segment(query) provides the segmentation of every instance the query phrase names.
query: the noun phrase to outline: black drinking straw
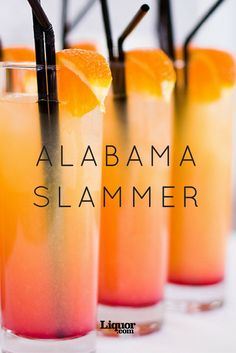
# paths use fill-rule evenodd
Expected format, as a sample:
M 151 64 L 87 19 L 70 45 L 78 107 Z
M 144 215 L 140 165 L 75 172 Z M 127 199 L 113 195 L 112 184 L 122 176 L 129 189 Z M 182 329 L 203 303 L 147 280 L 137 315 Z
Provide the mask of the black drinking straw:
M 44 169 L 45 175 L 45 183 L 49 187 L 52 204 L 48 211 L 47 215 L 49 238 L 49 248 L 52 253 L 52 265 L 53 271 L 52 275 L 58 284 L 61 279 L 61 267 L 60 262 L 61 256 L 60 235 L 61 227 L 60 220 L 57 216 L 57 211 L 54 196 L 57 186 L 60 185 L 60 175 L 57 167 L 59 163 L 57 150 L 59 145 L 58 110 L 57 94 L 56 73 L 55 44 L 54 33 L 51 25 L 38 0 L 28 0 L 33 12 L 34 30 L 36 57 L 36 64 L 39 102 L 38 100 L 41 133 L 42 145 L 46 146 L 55 165 L 53 169 L 47 164 Z M 63 325 L 64 309 L 62 306 L 62 293 L 58 292 L 58 288 L 56 288 L 55 299 L 53 303 L 54 307 L 57 325 L 55 335 L 59 338 L 64 338 Z
M 127 101 L 125 74 L 125 56 L 123 48 L 124 41 L 131 33 L 149 10 L 149 6 L 145 4 L 141 7 L 137 13 L 132 19 L 120 36 L 118 40 L 118 54 L 117 58 L 114 54 L 114 51 L 112 35 L 109 12 L 107 2 L 106 0 L 100 0 L 105 31 L 108 51 L 109 55 L 110 63 L 113 79 L 113 85 L 114 103 L 117 116 L 119 121 L 124 129 L 121 129 L 121 137 L 125 144 L 127 141 L 127 132 L 128 134 L 127 125 L 128 120 Z
M 159 0 L 159 11 L 158 28 L 158 32 L 160 44 L 160 48 L 173 60 L 171 61 L 175 61 L 175 48 L 173 30 L 171 6 L 170 0 Z
M 125 40 L 137 26 L 139 23 L 147 13 L 149 10 L 150 9 L 148 5 L 147 4 L 143 4 L 145 5 L 142 5 L 136 14 L 128 25 L 120 36 L 118 40 L 118 50 L 119 60 L 120 62 L 124 62 L 125 57 L 124 53 L 123 46 Z
M 110 62 L 114 61 L 114 52 L 112 34 L 110 21 L 110 17 L 107 2 L 106 0 L 100 0 L 101 5 L 102 9 L 103 21 L 105 30 L 107 45 L 109 56 Z
M 67 37 L 66 39 L 68 32 L 67 16 L 68 14 L 68 0 L 62 0 L 62 17 L 61 21 L 62 25 L 62 35 L 61 39 L 62 43 L 62 49 L 64 49 L 68 47 L 67 42 Z
M 111 63 L 111 65 L 114 77 L 114 90 L 118 97 L 125 99 L 126 98 L 126 94 L 125 71 L 125 54 L 123 49 L 123 45 L 128 36 L 129 36 L 141 21 L 150 9 L 148 5 L 144 3 L 140 8 L 133 18 L 131 20 L 118 39 L 118 56 L 117 60 L 119 64 L 118 66 Z
M 188 76 L 189 56 L 189 46 L 192 40 L 202 26 L 209 18 L 215 11 L 225 0 L 218 0 L 208 11 L 202 18 L 199 22 L 189 34 L 184 42 L 183 51 L 184 61 L 185 65 L 184 72 L 185 88 L 187 88 L 188 84 Z
M 93 6 L 97 0 L 89 0 L 82 9 L 77 15 L 70 25 L 69 24 L 69 29 L 70 31 L 74 29 L 81 21 L 87 14 Z
M 141 7 L 137 13 L 132 19 L 128 25 L 122 33 L 118 40 L 118 57 L 114 56 L 114 52 L 112 34 L 110 20 L 109 12 L 107 2 L 106 0 L 100 0 L 102 11 L 104 25 L 106 37 L 107 45 L 109 56 L 111 69 L 113 74 L 113 87 L 114 93 L 116 98 L 121 99 L 126 99 L 125 69 L 125 65 L 124 63 L 125 59 L 125 55 L 123 49 L 123 45 L 125 40 L 131 33 L 136 27 L 146 14 L 149 10 L 149 6 L 145 4 L 141 6 Z
M 46 63 L 47 73 L 47 91 L 49 102 L 57 103 L 57 91 L 56 68 L 55 45 L 55 40 L 53 28 L 47 17 L 38 0 L 27 0 L 31 6 L 35 17 L 37 19 L 38 23 L 37 27 L 41 26 L 41 31 L 43 32 L 40 36 L 44 35 L 46 54 L 46 60 L 44 64 Z M 41 37 L 40 48 L 38 48 L 38 52 L 42 51 L 41 52 L 41 56 L 43 55 L 42 46 L 42 39 Z
M 46 51 L 47 71 L 48 93 L 49 106 L 50 110 L 51 117 L 54 121 L 55 124 L 57 122 L 58 106 L 57 86 L 56 65 L 55 44 L 55 40 L 54 33 L 51 23 L 50 26 L 46 29 L 45 30 L 45 45 Z
M 63 48 L 68 48 L 67 37 L 70 32 L 80 23 L 90 10 L 93 6 L 97 0 L 88 0 L 88 1 L 83 8 L 79 12 L 71 23 L 69 23 L 67 19 L 68 7 L 68 0 L 63 0 L 62 13 L 62 42 Z
M 37 71 L 37 78 L 38 94 L 39 108 L 42 108 L 43 104 L 47 101 L 47 90 L 46 69 L 45 59 L 44 44 L 44 35 L 40 25 L 37 20 L 34 14 L 33 15 L 34 37 L 35 42 L 36 62 L 38 68 Z

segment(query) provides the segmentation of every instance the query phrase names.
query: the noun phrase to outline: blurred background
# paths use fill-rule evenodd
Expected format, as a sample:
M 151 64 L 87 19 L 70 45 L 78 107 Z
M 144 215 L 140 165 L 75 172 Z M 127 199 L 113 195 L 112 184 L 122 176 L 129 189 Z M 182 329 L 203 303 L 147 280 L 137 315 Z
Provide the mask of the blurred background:
M 151 9 L 149 13 L 139 26 L 135 32 L 130 36 L 125 45 L 127 49 L 138 47 L 153 47 L 158 46 L 157 31 L 158 0 L 108 0 L 111 15 L 113 34 L 114 38 L 117 38 L 141 4 L 145 2 L 150 5 Z M 33 46 L 32 19 L 30 8 L 26 0 L 1 0 L 0 25 L 0 36 L 3 46 L 15 46 L 20 45 Z M 216 12 L 199 33 L 196 38 L 195 43 L 197 45 L 222 48 L 236 54 L 236 42 L 235 38 L 236 28 L 235 14 L 236 14 L 236 0 L 225 0 L 225 2 Z M 216 1 L 214 0 L 172 0 L 172 9 L 174 21 L 175 38 L 177 45 L 181 45 L 184 39 L 191 29 L 197 22 L 205 11 Z M 86 16 L 71 33 L 68 39 L 71 44 L 81 41 L 93 41 L 97 43 L 99 50 L 106 54 L 106 46 L 99 1 L 98 0 Z M 61 34 L 62 30 L 61 25 L 62 0 L 42 0 L 42 3 L 53 25 L 56 35 L 57 50 L 61 48 Z M 69 19 L 74 19 L 77 14 L 89 0 L 69 0 L 69 10 L 68 15 Z M 236 180 L 236 144 L 235 142 L 234 173 L 234 180 Z M 236 196 L 234 200 L 235 212 L 236 210 Z M 233 223 L 236 229 L 236 216 Z M 236 195 L 236 182 L 234 183 L 235 195 Z
M 156 22 L 158 0 L 109 0 L 114 37 L 118 36 L 140 5 L 145 2 L 150 5 L 151 9 L 148 15 L 142 22 L 136 31 L 127 42 L 127 47 L 143 46 L 148 47 L 153 46 L 158 44 L 156 36 Z M 31 14 L 27 0 L 1 0 L 0 25 L 0 35 L 5 45 L 15 45 L 19 44 L 32 45 L 32 31 Z M 196 43 L 201 45 L 220 46 L 225 49 L 230 50 L 236 53 L 236 43 L 235 39 L 236 27 L 235 17 L 236 9 L 236 0 L 225 0 L 225 2 L 208 23 L 204 27 L 197 37 Z M 175 35 L 177 43 L 181 44 L 186 35 L 208 7 L 213 4 L 215 0 L 172 0 L 175 25 Z M 88 14 L 73 32 L 70 36 L 71 42 L 77 42 L 81 40 L 95 40 L 103 50 L 105 46 L 102 22 L 100 12 L 100 5 L 98 0 L 97 2 Z M 41 0 L 42 3 L 54 27 L 56 33 L 58 48 L 60 47 L 60 43 L 61 25 L 60 27 L 61 16 L 62 0 Z M 69 18 L 73 19 L 78 12 L 88 0 L 69 0 Z

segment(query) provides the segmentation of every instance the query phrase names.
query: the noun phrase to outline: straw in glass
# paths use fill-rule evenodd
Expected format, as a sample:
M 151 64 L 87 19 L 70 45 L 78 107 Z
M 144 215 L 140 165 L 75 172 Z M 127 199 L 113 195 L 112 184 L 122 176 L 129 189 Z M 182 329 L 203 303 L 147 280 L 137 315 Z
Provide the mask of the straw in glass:
M 67 41 L 67 37 L 70 32 L 81 22 L 93 6 L 97 0 L 89 0 L 76 16 L 73 21 L 70 24 L 67 19 L 68 9 L 68 0 L 63 0 L 62 13 L 62 45 L 63 49 L 68 48 L 69 46 Z
M 39 107 L 39 112 L 41 129 L 42 145 L 46 145 L 50 149 L 50 153 L 54 161 L 55 165 L 59 165 L 58 155 L 57 151 L 59 144 L 58 110 L 56 77 L 55 42 L 53 29 L 38 0 L 28 0 L 33 12 L 34 29 L 36 56 L 37 72 Z M 58 284 L 60 283 L 62 270 L 60 265 L 62 253 L 61 251 L 62 245 L 61 230 L 62 232 L 61 221 L 57 216 L 57 206 L 52 198 L 52 204 L 47 213 L 48 225 L 48 233 L 49 251 L 51 259 L 52 279 L 52 288 L 55 288 L 55 300 L 53 303 L 57 326 L 55 329 L 55 336 L 62 338 L 65 336 L 63 330 L 63 319 L 65 315 L 65 311 L 62 306 L 63 298 L 63 289 L 59 290 Z M 45 181 L 49 187 L 51 193 L 53 194 L 57 185 L 60 185 L 60 175 L 57 167 L 51 168 L 47 166 L 44 170 L 45 174 Z
M 55 40 L 53 28 L 42 8 L 39 1 L 35 0 L 28 0 L 28 1 L 32 8 L 33 13 L 39 24 L 43 33 L 45 42 L 46 57 L 47 77 L 47 85 L 48 95 L 49 101 L 57 103 L 57 91 L 56 68 L 55 45 Z M 37 50 L 42 52 L 42 47 Z M 44 38 L 41 38 L 41 42 L 42 40 Z M 42 46 L 42 41 L 41 44 Z
M 115 74 L 118 75 L 119 79 L 119 84 L 116 85 L 116 93 L 121 97 L 126 97 L 126 93 L 125 74 L 125 55 L 123 47 L 124 43 L 127 38 L 133 31 L 138 25 L 150 9 L 148 5 L 144 4 L 140 8 L 133 18 L 131 20 L 118 39 L 118 61 L 120 64 L 120 69 L 118 73 Z
M 44 35 L 40 25 L 37 20 L 34 14 L 33 13 L 33 17 L 34 37 L 35 45 L 36 63 L 39 69 L 37 71 L 37 75 L 38 95 L 39 107 L 41 107 L 43 103 L 47 101 L 47 90 L 46 69 L 45 57 L 44 48 Z
M 139 23 L 149 10 L 149 5 L 143 5 L 138 11 L 125 29 L 120 36 L 118 40 L 118 57 L 115 56 L 114 51 L 112 35 L 109 12 L 107 2 L 106 0 L 100 0 L 101 4 L 104 25 L 109 56 L 110 61 L 110 65 L 113 77 L 113 89 L 115 110 L 118 118 L 124 129 L 121 137 L 125 143 L 127 140 L 127 125 L 128 121 L 127 106 L 127 100 L 125 74 L 125 54 L 123 48 L 123 44 L 126 39 L 133 31 Z
M 125 56 L 123 48 L 123 44 L 126 39 L 133 31 L 149 10 L 149 6 L 145 4 L 141 6 L 141 7 L 132 19 L 120 36 L 118 40 L 118 58 L 114 54 L 114 49 L 112 35 L 109 12 L 107 2 L 106 0 L 100 0 L 102 9 L 103 20 L 105 31 L 108 51 L 111 68 L 113 75 L 113 88 L 114 94 L 117 98 L 126 99 L 125 70 Z
M 124 61 L 124 53 L 123 46 L 124 42 L 126 39 L 133 31 L 149 10 L 150 9 L 148 5 L 146 4 L 145 4 L 140 7 L 140 8 L 128 25 L 120 36 L 118 40 L 118 45 L 119 61 L 122 62 Z
M 187 88 L 188 84 L 188 77 L 189 57 L 189 46 L 192 40 L 197 33 L 205 23 L 217 9 L 225 0 L 218 0 L 207 12 L 201 19 L 199 22 L 189 34 L 184 42 L 183 51 L 184 61 L 185 65 L 184 72 L 185 88 Z
M 62 49 L 64 49 L 68 47 L 67 41 L 68 27 L 67 19 L 68 11 L 68 0 L 63 0 L 62 3 L 62 16 L 61 20 L 62 28 L 61 41 L 62 45 Z
M 159 10 L 158 29 L 158 33 L 159 37 L 160 47 L 172 60 L 174 63 L 175 59 L 175 48 L 173 30 L 172 20 L 171 5 L 170 0 L 159 0 Z
M 107 2 L 106 0 L 100 0 L 102 11 L 103 21 L 106 37 L 108 51 L 110 63 L 111 62 L 115 60 L 114 55 L 114 49 L 112 35 L 110 19 L 110 17 Z

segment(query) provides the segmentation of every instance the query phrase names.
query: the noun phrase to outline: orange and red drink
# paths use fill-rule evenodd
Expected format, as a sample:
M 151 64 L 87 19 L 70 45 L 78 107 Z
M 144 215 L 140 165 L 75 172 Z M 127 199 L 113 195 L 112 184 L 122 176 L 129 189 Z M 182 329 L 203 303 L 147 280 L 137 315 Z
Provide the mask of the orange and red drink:
M 115 148 L 120 161 L 115 165 L 108 167 L 109 163 L 115 162 L 114 158 L 103 162 L 103 184 L 113 196 L 119 187 L 122 195 L 120 204 L 118 192 L 113 199 L 107 197 L 107 202 L 102 208 L 99 285 L 100 318 L 110 320 L 133 321 L 137 323 L 136 333 L 146 333 L 159 327 L 162 320 L 161 309 L 164 293 L 164 285 L 166 280 L 167 262 L 168 224 L 167 211 L 162 207 L 160 195 L 162 186 L 169 182 L 170 172 L 166 162 L 166 156 L 159 158 L 155 155 L 153 166 L 151 160 L 151 147 L 155 146 L 156 150 L 161 154 L 170 143 L 172 131 L 171 98 L 175 77 L 172 65 L 168 58 L 159 50 L 135 50 L 127 53 L 125 64 L 127 97 L 125 101 L 120 97 L 111 94 L 107 101 L 105 117 L 104 138 L 104 144 L 112 154 Z M 152 187 L 153 200 L 150 205 L 148 188 Z M 132 150 L 135 161 L 127 163 Z
M 35 75 L 35 68 L 31 66 L 1 64 L 2 88 L 0 102 L 0 133 L 1 147 L 0 156 L 1 204 L 1 308 L 4 339 L 12 342 L 9 337 L 20 337 L 30 339 L 66 340 L 93 336 L 96 325 L 98 251 L 101 178 L 101 169 L 92 163 L 86 163 L 83 167 L 79 161 L 89 144 L 101 164 L 102 146 L 102 116 L 98 105 L 104 98 L 111 79 L 108 65 L 99 54 L 80 50 L 70 50 L 58 53 L 58 87 L 60 104 L 56 132 L 51 124 L 52 136 L 43 127 L 42 120 L 49 117 L 40 113 L 36 94 L 4 90 L 4 79 L 8 72 L 21 71 L 20 78 L 25 79 L 24 73 L 29 71 Z M 81 201 L 87 187 L 96 207 Z M 85 84 L 81 77 L 82 73 L 87 79 Z M 99 98 L 94 94 L 93 89 L 99 94 Z M 90 72 L 89 63 L 94 69 Z M 63 147 L 64 157 L 60 156 Z
M 232 176 L 232 139 L 236 68 L 234 60 L 229 53 L 211 49 L 191 49 L 190 54 L 188 85 L 179 106 L 175 118 L 174 165 L 172 177 L 172 183 L 176 185 L 176 207 L 171 210 L 171 223 L 169 269 L 169 279 L 171 283 L 189 286 L 200 286 L 206 289 L 206 296 L 195 296 L 191 305 L 191 291 L 184 298 L 189 299 L 191 308 L 198 310 L 214 307 L 222 304 L 222 294 L 214 291 L 223 282 L 225 275 L 225 266 L 227 241 L 231 230 Z M 182 195 L 179 191 L 186 185 L 194 186 L 197 192 L 196 198 L 197 205 L 193 200 L 189 200 L 185 208 L 181 201 Z M 191 161 L 179 167 L 180 152 L 185 145 L 190 146 L 195 162 L 195 166 Z

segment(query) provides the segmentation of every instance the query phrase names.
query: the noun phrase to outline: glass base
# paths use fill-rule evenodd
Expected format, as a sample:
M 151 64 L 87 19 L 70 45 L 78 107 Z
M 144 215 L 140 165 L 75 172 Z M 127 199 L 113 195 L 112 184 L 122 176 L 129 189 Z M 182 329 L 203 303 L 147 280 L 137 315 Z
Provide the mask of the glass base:
M 222 307 L 224 303 L 224 282 L 212 285 L 194 286 L 185 285 L 169 284 L 168 283 L 166 291 L 166 298 L 167 310 L 191 313 L 209 311 Z
M 30 339 L 15 335 L 9 330 L 2 329 L 1 336 L 1 352 L 4 353 L 67 353 L 94 353 L 96 349 L 96 335 L 95 331 L 91 332 L 86 335 L 79 338 L 70 339 L 54 340 L 44 340 Z
M 151 306 L 139 308 L 126 307 L 99 305 L 98 310 L 98 323 L 97 325 L 98 331 L 101 335 L 118 337 L 125 336 L 123 337 L 131 336 L 135 336 L 146 335 L 160 330 L 162 326 L 163 322 L 164 310 L 164 306 L 163 302 L 158 303 L 158 304 Z M 120 324 L 120 329 L 116 330 L 113 328 L 103 328 L 109 326 L 109 321 L 112 325 L 112 323 L 116 323 Z M 133 327 L 134 329 L 132 331 L 132 323 L 134 323 Z M 101 321 L 105 322 L 102 325 Z

